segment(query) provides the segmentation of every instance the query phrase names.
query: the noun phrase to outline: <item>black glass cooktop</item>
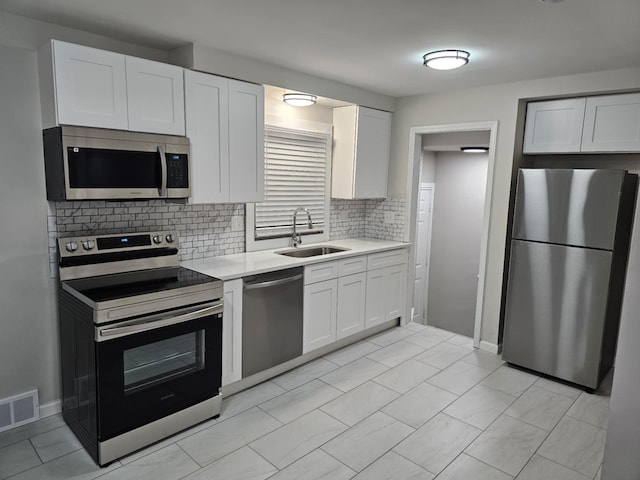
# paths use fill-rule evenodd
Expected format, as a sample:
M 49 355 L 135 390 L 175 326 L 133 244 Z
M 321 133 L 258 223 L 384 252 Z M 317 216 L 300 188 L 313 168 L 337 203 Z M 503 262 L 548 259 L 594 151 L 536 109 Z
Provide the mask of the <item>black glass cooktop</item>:
M 172 290 L 210 283 L 221 282 L 218 279 L 183 267 L 167 267 L 155 269 L 99 276 L 82 279 L 65 281 L 64 283 L 94 302 L 102 302 L 135 296 Z

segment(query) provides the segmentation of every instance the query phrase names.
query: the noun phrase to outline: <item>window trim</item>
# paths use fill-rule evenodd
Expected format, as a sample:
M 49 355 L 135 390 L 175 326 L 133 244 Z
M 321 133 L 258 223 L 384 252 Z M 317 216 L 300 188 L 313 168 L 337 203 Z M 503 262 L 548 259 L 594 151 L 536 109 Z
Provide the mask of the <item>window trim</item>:
M 274 127 L 295 130 L 301 130 L 325 135 L 329 135 L 327 154 L 325 189 L 325 225 L 322 233 L 304 235 L 304 226 L 300 231 L 303 244 L 307 244 L 328 241 L 330 237 L 330 211 L 331 189 L 333 126 L 328 124 L 299 119 L 292 119 L 269 115 L 265 115 L 265 132 L 270 126 Z M 255 240 L 255 203 L 247 203 L 245 214 L 245 234 L 246 252 L 292 247 L 291 237 L 272 238 Z

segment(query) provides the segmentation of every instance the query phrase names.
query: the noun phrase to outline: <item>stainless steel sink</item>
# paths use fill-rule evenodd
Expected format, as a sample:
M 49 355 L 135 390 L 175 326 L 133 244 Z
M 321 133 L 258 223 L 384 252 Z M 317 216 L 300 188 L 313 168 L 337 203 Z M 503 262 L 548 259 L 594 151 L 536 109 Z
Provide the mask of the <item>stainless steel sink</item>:
M 276 252 L 275 253 L 286 256 L 298 258 L 313 257 L 311 256 L 325 255 L 349 250 L 348 248 L 344 248 L 331 246 L 319 246 L 315 247 L 311 247 L 297 248 L 289 250 L 284 251 Z

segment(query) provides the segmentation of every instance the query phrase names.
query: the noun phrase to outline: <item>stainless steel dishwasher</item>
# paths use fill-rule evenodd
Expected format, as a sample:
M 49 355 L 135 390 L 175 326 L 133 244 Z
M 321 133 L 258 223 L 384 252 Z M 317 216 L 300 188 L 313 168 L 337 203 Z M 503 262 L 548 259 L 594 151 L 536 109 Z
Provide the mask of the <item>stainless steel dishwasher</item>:
M 303 267 L 289 269 L 244 277 L 242 328 L 242 378 L 247 377 L 302 355 L 303 331 Z

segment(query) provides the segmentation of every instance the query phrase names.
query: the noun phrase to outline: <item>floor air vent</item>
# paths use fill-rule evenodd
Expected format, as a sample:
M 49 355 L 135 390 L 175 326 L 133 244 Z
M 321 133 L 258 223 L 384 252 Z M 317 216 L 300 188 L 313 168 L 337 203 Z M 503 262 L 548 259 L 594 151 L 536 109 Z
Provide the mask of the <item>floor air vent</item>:
M 39 410 L 38 391 L 34 390 L 22 394 L 0 400 L 0 432 L 32 422 L 39 419 Z

